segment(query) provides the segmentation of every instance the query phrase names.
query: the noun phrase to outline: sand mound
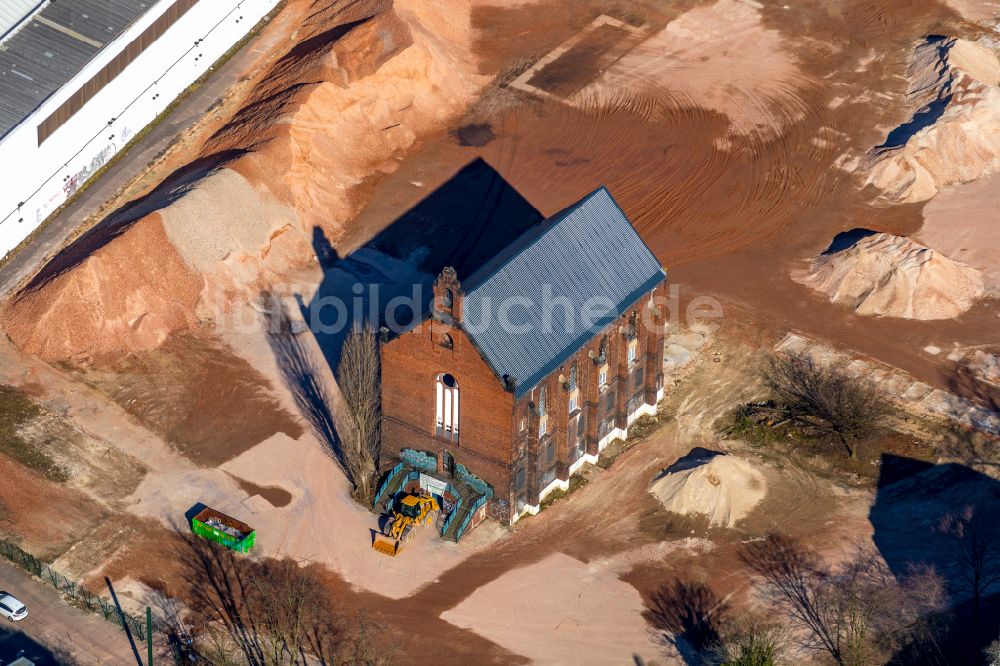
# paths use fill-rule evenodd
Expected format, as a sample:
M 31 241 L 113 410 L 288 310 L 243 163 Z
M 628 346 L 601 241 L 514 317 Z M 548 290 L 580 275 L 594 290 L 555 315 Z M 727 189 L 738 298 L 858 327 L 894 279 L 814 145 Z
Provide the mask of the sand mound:
M 871 233 L 842 249 L 831 249 L 815 258 L 809 270 L 793 275 L 793 279 L 825 294 L 831 301 L 850 305 L 860 314 L 927 320 L 952 318 L 964 313 L 983 292 L 983 281 L 980 271 L 951 259 L 911 240 L 885 233 Z
M 944 186 L 973 180 L 1000 169 L 1000 63 L 996 51 L 982 43 L 934 37 L 923 41 L 914 51 L 907 73 L 909 84 L 907 96 L 918 107 L 911 120 L 891 131 L 885 143 L 872 151 L 869 157 L 869 182 L 884 191 L 886 198 L 899 202 L 923 201 L 931 198 Z
M 937 250 L 956 260 L 983 271 L 984 287 L 992 294 L 1000 294 L 1000 172 L 972 182 L 946 188 L 923 207 L 923 226 L 912 236 L 918 241 Z
M 688 462 L 683 459 L 666 470 L 665 474 L 654 481 L 649 491 L 659 499 L 667 510 L 681 515 L 698 514 L 707 515 L 711 526 L 732 527 L 747 515 L 766 495 L 766 482 L 762 473 L 751 463 L 731 455 L 715 454 Z
M 801 119 L 803 106 L 796 87 L 804 80 L 787 48 L 786 41 L 778 31 L 767 28 L 762 22 L 760 5 L 739 0 L 719 0 L 713 4 L 704 4 L 686 11 L 624 56 L 607 71 L 600 82 L 582 95 L 600 98 L 602 87 L 622 88 L 639 92 L 652 90 L 664 94 L 675 104 L 699 106 L 727 115 L 730 130 L 741 135 L 754 133 L 777 134 L 790 123 Z M 753 58 L 745 57 L 748 52 L 755 53 Z
M 198 301 L 202 280 L 191 271 L 168 240 L 161 217 L 156 212 L 131 226 L 130 231 L 92 252 L 73 268 L 71 277 L 54 280 L 46 290 L 28 292 L 20 297 L 6 317 L 5 328 L 10 337 L 27 351 L 48 358 L 81 362 L 104 356 L 121 349 L 149 349 L 162 344 L 170 334 L 191 329 L 195 323 L 194 309 Z M 138 267 L 145 273 L 141 282 L 133 281 Z
M 425 3 L 419 0 L 373 0 L 333 4 L 321 9 L 306 0 L 291 1 L 285 11 L 293 14 L 287 52 L 257 76 L 231 120 L 203 144 L 200 158 L 138 202 L 115 214 L 65 251 L 5 308 L 5 329 L 20 348 L 50 360 L 89 361 L 157 347 L 170 335 L 191 329 L 226 312 L 233 301 L 253 299 L 314 257 L 313 242 L 319 230 L 335 243 L 345 225 L 365 203 L 364 196 L 380 176 L 395 170 L 400 156 L 424 134 L 435 130 L 464 111 L 488 77 L 479 75 L 471 58 L 470 0 Z

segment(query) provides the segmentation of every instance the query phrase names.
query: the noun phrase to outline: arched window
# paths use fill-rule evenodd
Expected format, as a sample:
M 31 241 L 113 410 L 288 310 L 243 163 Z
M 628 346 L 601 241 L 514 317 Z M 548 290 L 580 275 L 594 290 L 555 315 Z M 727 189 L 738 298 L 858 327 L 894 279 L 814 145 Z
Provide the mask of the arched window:
M 452 338 L 448 333 L 444 333 L 439 336 L 438 341 L 438 345 L 446 349 L 453 349 L 454 343 Z
M 454 295 L 451 289 L 445 288 L 442 293 L 441 302 L 441 309 L 451 309 L 453 304 L 454 299 Z
M 602 390 L 607 386 L 609 373 L 608 362 L 608 336 L 602 336 L 599 346 L 599 355 L 596 360 L 598 365 L 598 388 Z
M 458 441 L 459 429 L 459 390 L 456 379 L 450 374 L 442 373 L 437 376 L 436 381 L 436 435 L 455 441 Z
M 633 311 L 628 320 L 627 339 L 628 339 L 627 358 L 629 365 L 635 363 L 638 358 L 638 341 L 637 312 Z
M 539 397 L 537 406 L 539 417 L 539 439 L 548 433 L 547 422 L 547 391 L 546 387 L 542 387 L 539 392 Z
M 568 410 L 570 414 L 576 411 L 579 407 L 578 369 L 576 362 L 571 366 L 570 371 L 568 385 L 569 396 L 568 405 Z

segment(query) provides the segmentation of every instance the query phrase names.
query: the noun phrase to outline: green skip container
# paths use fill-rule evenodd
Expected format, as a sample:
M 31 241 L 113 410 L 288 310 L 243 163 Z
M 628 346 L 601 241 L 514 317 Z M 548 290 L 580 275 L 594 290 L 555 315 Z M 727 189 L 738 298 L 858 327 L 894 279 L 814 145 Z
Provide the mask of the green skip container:
M 255 530 L 247 524 L 211 508 L 206 507 L 192 519 L 192 531 L 197 535 L 209 540 L 220 544 L 232 550 L 245 553 L 253 548 L 255 540 Z

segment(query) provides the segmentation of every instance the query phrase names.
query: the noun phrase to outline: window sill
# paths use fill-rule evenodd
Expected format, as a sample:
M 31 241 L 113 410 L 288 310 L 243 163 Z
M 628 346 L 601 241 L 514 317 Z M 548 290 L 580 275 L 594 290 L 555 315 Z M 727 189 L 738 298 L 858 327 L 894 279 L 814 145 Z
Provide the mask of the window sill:
M 440 441 L 455 444 L 459 442 L 459 433 L 447 433 L 442 430 L 436 430 L 433 436 Z

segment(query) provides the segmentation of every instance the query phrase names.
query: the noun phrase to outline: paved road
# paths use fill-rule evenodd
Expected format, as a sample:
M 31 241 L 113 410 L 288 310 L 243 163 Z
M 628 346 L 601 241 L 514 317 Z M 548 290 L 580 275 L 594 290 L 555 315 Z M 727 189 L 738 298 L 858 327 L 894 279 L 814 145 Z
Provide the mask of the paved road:
M 12 594 L 28 606 L 29 616 L 18 623 L 1 622 L 0 627 L 0 663 L 8 663 L 16 657 L 19 650 L 25 650 L 24 656 L 37 661 L 38 666 L 62 666 L 66 664 L 127 666 L 137 662 L 127 636 L 117 625 L 104 620 L 101 616 L 85 612 L 65 603 L 51 586 L 33 579 L 3 559 L 0 563 L 0 589 Z M 145 643 L 136 642 L 139 652 L 145 656 Z
M 26 279 L 35 274 L 48 259 L 61 249 L 72 233 L 76 229 L 160 154 L 176 136 L 197 122 L 247 70 L 252 62 L 272 44 L 262 44 L 259 34 L 221 67 L 194 92 L 185 99 L 147 135 L 122 156 L 115 164 L 44 228 L 30 244 L 22 248 L 0 268 L 0 297 L 4 296 Z

